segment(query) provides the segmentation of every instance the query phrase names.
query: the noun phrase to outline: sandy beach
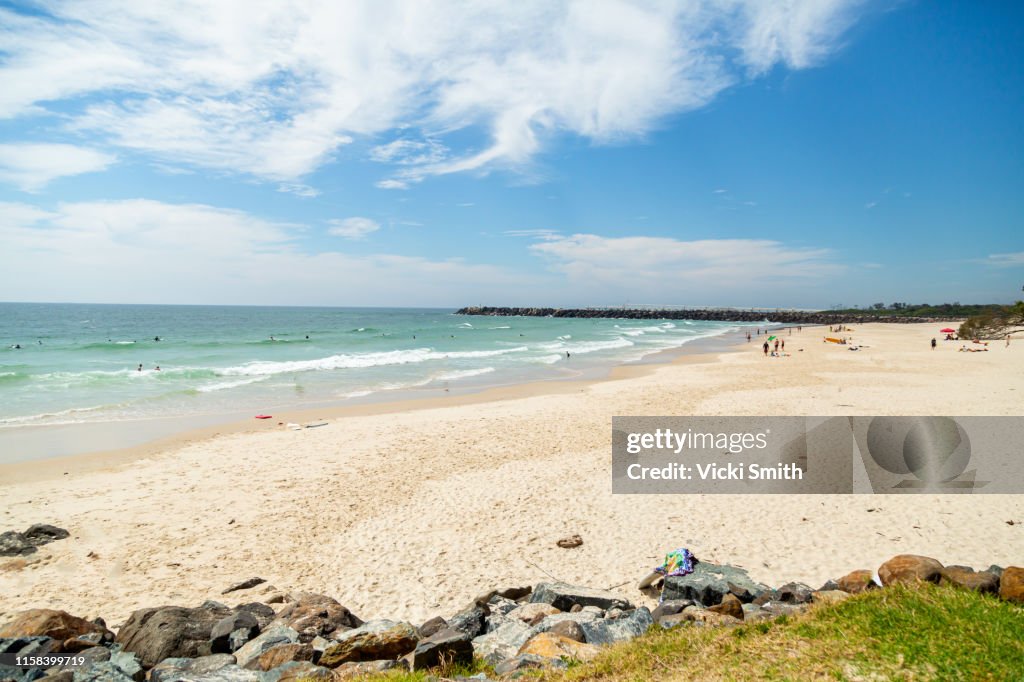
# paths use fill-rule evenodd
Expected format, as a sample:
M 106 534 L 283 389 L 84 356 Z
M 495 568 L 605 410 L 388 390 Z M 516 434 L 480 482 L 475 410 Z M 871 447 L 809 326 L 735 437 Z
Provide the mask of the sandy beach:
M 720 354 L 685 356 L 665 366 L 619 368 L 607 381 L 534 384 L 428 402 L 283 416 L 283 422 L 326 418 L 326 427 L 293 431 L 274 424 L 191 433 L 131 451 L 1 466 L 2 531 L 48 522 L 69 529 L 71 538 L 46 545 L 30 557 L 0 560 L 0 620 L 18 609 L 51 606 L 118 625 L 136 608 L 166 604 L 195 605 L 208 598 L 233 603 L 258 600 L 270 591 L 306 590 L 332 595 L 363 618 L 386 617 L 417 621 L 455 611 L 477 593 L 492 587 L 556 579 L 616 590 L 639 602 L 635 584 L 667 550 L 686 545 L 701 559 L 744 566 L 756 580 L 776 584 L 796 579 L 816 586 L 855 568 L 872 568 L 896 553 L 916 553 L 978 568 L 1024 561 L 1024 495 L 901 496 L 613 496 L 610 489 L 611 416 L 619 415 L 1024 415 L 1024 341 L 992 342 L 985 353 L 959 353 L 960 342 L 941 342 L 934 352 L 927 346 L 938 325 L 869 324 L 848 333 L 861 350 L 821 342 L 826 330 L 808 327 L 785 336 L 789 358 L 764 358 L 756 341 Z M 258 575 L 269 584 L 221 597 L 227 585 Z M 571 533 L 583 536 L 582 547 L 562 550 L 555 541 Z

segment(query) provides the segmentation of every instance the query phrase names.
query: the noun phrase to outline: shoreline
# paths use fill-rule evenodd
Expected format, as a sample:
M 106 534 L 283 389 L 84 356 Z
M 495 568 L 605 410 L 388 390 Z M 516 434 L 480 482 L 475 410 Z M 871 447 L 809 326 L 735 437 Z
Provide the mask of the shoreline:
M 712 362 L 709 356 L 738 351 L 745 340 L 744 331 L 729 331 L 722 334 L 694 339 L 680 346 L 650 353 L 639 360 L 597 366 L 581 370 L 582 376 L 535 379 L 492 385 L 463 385 L 447 390 L 437 388 L 401 389 L 343 402 L 326 402 L 320 406 L 275 410 L 272 420 L 256 420 L 248 413 L 227 413 L 170 417 L 163 419 L 108 421 L 22 427 L 23 433 L 0 434 L 0 440 L 35 440 L 34 447 L 39 448 L 41 443 L 76 441 L 76 448 L 87 448 L 70 454 L 29 457 L 10 462 L 0 462 L 0 481 L 20 483 L 100 470 L 221 436 L 282 430 L 285 424 L 330 421 L 352 417 L 375 416 L 442 407 L 454 407 L 524 398 L 537 395 L 553 395 L 571 393 L 595 383 L 635 378 L 667 365 L 697 361 L 696 357 Z M 82 438 L 111 442 L 113 428 L 141 434 L 133 438 L 136 442 L 121 446 L 83 445 Z
M 817 586 L 858 566 L 869 567 L 903 552 L 979 567 L 1017 564 L 1024 541 L 1024 495 L 613 495 L 609 486 L 612 415 L 1024 415 L 1024 351 L 993 344 L 987 353 L 956 353 L 959 343 L 928 350 L 931 326 L 866 325 L 852 332 L 861 352 L 823 342 L 818 328 L 786 336 L 789 357 L 765 358 L 753 342 L 726 353 L 688 354 L 669 364 L 622 367 L 611 381 L 543 383 L 546 392 L 512 391 L 477 394 L 456 405 L 453 400 L 416 401 L 400 412 L 349 413 L 321 428 L 293 431 L 276 427 L 210 436 L 196 432 L 172 445 L 74 458 L 76 469 L 60 469 L 56 461 L 24 462 L 19 479 L 10 468 L 0 471 L 4 531 L 47 522 L 68 529 L 72 536 L 23 559 L 0 559 L 0 619 L 23 608 L 49 607 L 84 615 L 105 614 L 117 625 L 134 609 L 159 603 L 193 605 L 219 598 L 224 587 L 258 574 L 278 591 L 312 591 L 332 596 L 364 618 L 397 617 L 417 622 L 459 608 L 465 596 L 501 585 L 532 585 L 552 578 L 593 587 L 632 586 L 671 549 L 688 546 L 701 560 L 746 568 L 752 579 L 770 585 L 792 580 Z M 584 544 L 571 550 L 558 547 L 557 539 L 580 534 Z M 393 557 L 415 557 L 409 566 Z

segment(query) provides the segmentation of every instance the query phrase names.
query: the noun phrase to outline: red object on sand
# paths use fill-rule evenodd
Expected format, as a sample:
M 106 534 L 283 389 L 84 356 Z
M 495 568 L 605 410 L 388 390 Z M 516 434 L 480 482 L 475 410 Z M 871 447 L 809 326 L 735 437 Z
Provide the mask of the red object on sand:
M 269 419 L 273 417 L 270 415 L 265 415 L 261 414 L 254 417 L 257 419 Z
M 940 330 L 940 333 L 955 333 L 956 330 L 950 328 L 947 328 Z

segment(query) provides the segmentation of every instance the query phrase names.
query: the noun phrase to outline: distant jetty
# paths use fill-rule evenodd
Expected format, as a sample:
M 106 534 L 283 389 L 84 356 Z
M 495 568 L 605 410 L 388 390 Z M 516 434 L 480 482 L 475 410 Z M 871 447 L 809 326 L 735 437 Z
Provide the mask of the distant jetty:
M 713 308 L 691 309 L 637 309 L 615 308 L 535 308 L 474 306 L 458 309 L 457 315 L 586 318 L 644 319 L 681 319 L 703 321 L 764 322 L 788 324 L 829 325 L 879 322 L 884 323 L 926 323 L 943 322 L 962 319 L 958 317 L 920 317 L 820 312 L 791 310 L 772 310 Z

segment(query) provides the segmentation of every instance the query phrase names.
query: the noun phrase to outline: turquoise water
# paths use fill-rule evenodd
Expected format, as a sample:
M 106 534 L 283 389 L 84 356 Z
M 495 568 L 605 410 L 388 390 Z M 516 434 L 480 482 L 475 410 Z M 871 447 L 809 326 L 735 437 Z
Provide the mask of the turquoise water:
M 577 376 L 590 369 L 638 360 L 644 356 L 739 328 L 738 324 L 688 321 L 474 317 L 455 316 L 450 310 L 401 309 L 168 306 L 0 303 L 0 428 L 229 413 L 252 412 L 383 398 L 398 392 L 426 388 L 462 388 Z

